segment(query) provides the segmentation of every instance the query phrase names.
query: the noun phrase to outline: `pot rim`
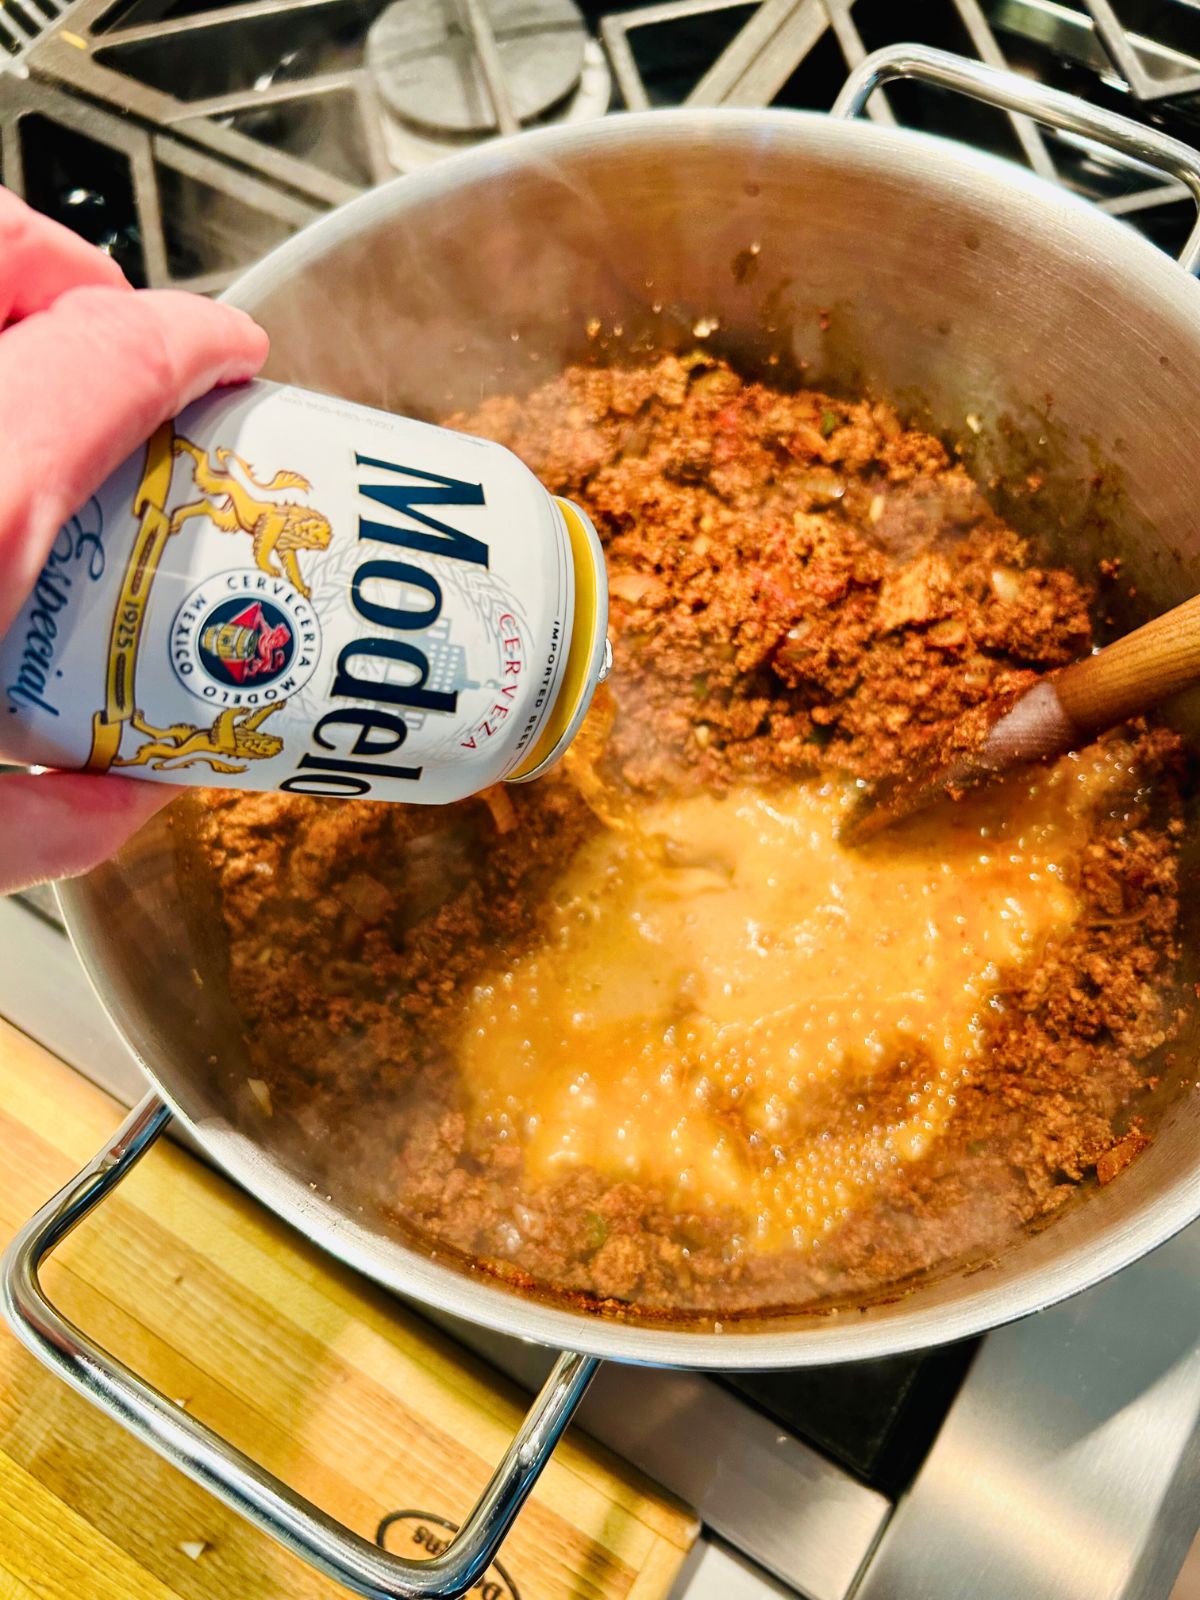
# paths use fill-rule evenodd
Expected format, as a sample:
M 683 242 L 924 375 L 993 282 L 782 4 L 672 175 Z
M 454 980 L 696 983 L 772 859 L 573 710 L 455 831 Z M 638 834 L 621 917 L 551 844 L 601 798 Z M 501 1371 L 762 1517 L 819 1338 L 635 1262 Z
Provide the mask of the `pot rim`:
M 56 887 L 64 922 L 98 998 L 151 1083 L 211 1160 L 271 1210 L 341 1261 L 406 1298 L 512 1337 L 634 1364 L 716 1370 L 802 1367 L 878 1357 L 973 1337 L 1084 1291 L 1160 1245 L 1200 1215 L 1200 1190 L 1182 1178 L 1066 1257 L 996 1284 L 982 1274 L 963 1299 L 947 1305 L 911 1303 L 826 1313 L 774 1330 L 766 1317 L 753 1332 L 713 1332 L 628 1323 L 529 1297 L 495 1279 L 444 1264 L 359 1225 L 289 1174 L 250 1140 L 217 1119 L 195 1120 L 159 1082 L 137 1040 L 150 1037 L 142 1019 L 105 991 L 102 930 L 78 883 Z M 739 135 L 770 144 L 798 141 L 810 152 L 814 143 L 829 153 L 877 154 L 912 176 L 915 194 L 932 185 L 982 188 L 1000 198 L 1022 197 L 1032 226 L 1056 232 L 1062 245 L 1084 252 L 1119 277 L 1128 274 L 1147 298 L 1193 296 L 1194 316 L 1200 324 L 1200 287 L 1160 250 L 1085 200 L 1012 163 L 934 135 L 804 111 L 687 108 L 610 115 L 591 123 L 519 133 L 448 158 L 434 167 L 384 183 L 311 224 L 244 274 L 221 298 L 251 312 L 262 295 L 368 225 L 479 181 L 502 181 L 506 172 L 589 146 L 618 148 L 650 139 L 668 156 L 672 144 Z

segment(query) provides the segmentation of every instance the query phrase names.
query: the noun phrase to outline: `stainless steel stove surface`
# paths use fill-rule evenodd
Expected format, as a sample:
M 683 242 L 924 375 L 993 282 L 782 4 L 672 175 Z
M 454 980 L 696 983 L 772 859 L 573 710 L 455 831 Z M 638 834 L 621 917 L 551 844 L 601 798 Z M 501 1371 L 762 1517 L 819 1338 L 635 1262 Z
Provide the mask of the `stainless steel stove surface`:
M 913 39 L 1008 65 L 1200 143 L 1200 0 L 670 0 L 612 12 L 592 0 L 283 0 L 0 0 L 0 180 L 115 255 L 134 282 L 217 291 L 280 239 L 363 188 L 501 132 L 659 105 L 778 105 L 827 110 L 851 67 L 881 44 Z M 707 1530 L 679 1588 L 693 1600 L 799 1593 L 813 1600 L 992 1597 L 1166 1600 L 1200 1522 L 1200 1225 L 1108 1284 L 974 1345 L 862 1366 L 716 1380 L 696 1375 L 604 1367 L 581 1411 L 581 1424 L 693 1505 Z M 1182 187 L 1025 121 L 905 83 L 873 97 L 869 114 L 960 138 L 1020 161 L 1130 221 L 1167 250 L 1181 245 L 1193 216 Z M 0 1012 L 129 1104 L 141 1094 L 140 1077 L 84 981 L 47 891 L 0 903 Z M 454 1335 L 524 1383 L 539 1381 L 549 1357 L 533 1347 L 450 1323 Z

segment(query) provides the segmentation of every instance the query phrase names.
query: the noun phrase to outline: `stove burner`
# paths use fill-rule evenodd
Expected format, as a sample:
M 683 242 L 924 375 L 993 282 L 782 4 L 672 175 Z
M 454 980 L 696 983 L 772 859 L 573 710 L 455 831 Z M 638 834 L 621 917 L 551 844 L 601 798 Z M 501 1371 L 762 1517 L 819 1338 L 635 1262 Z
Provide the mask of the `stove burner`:
M 405 122 L 438 135 L 487 134 L 498 130 L 499 114 L 491 96 L 468 10 L 456 0 L 397 0 L 382 13 L 367 34 L 366 61 L 384 105 Z M 583 70 L 587 34 L 581 13 L 572 0 L 487 0 L 487 14 L 515 119 L 523 124 L 543 117 L 578 88 Z
M 382 133 L 383 146 L 389 163 L 397 172 L 406 173 L 428 165 L 476 142 L 476 136 L 469 134 L 435 133 L 413 127 L 384 109 Z M 577 89 L 564 106 L 559 107 L 552 121 L 569 124 L 601 116 L 607 111 L 612 93 L 612 78 L 602 48 L 597 41 L 589 39 L 584 47 L 582 71 Z

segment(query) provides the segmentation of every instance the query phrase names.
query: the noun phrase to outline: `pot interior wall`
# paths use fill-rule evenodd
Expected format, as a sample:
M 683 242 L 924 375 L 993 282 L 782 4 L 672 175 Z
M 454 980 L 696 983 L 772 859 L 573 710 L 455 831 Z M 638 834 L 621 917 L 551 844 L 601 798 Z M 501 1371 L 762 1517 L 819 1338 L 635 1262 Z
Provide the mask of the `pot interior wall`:
M 1137 594 L 1131 609 L 1159 609 L 1192 594 L 1200 568 L 1200 458 L 1192 431 L 1200 410 L 1200 293 L 1175 266 L 1121 228 L 991 162 L 887 130 L 785 114 L 730 113 L 611 119 L 588 131 L 527 137 L 376 192 L 270 257 L 232 296 L 264 322 L 274 341 L 267 375 L 431 419 L 492 393 L 527 388 L 571 360 L 702 342 L 749 367 L 889 396 L 911 417 L 968 444 L 973 468 L 997 483 L 1007 514 L 1084 571 L 1101 555 L 1120 555 Z M 220 938 L 202 887 L 180 875 L 170 829 L 156 821 L 123 856 L 64 894 L 72 928 L 127 1037 L 223 1160 L 233 1109 L 224 1086 L 237 1071 L 237 1032 L 220 997 Z M 821 1360 L 951 1336 L 1050 1300 L 1129 1258 L 1192 1216 L 1200 1191 L 1200 1106 L 1181 1099 L 1159 1140 L 1122 1180 L 1012 1250 L 989 1274 L 949 1276 L 896 1303 L 790 1334 L 776 1324 L 757 1353 L 742 1339 L 726 1341 L 728 1365 Z M 356 1259 L 383 1278 L 447 1303 L 445 1282 L 395 1242 L 364 1240 Z M 470 1284 L 470 1314 L 520 1327 L 522 1310 L 503 1289 Z M 617 1351 L 653 1359 L 727 1359 L 680 1339 L 678 1354 L 626 1327 Z M 572 1337 L 569 1313 L 523 1325 L 534 1336 Z M 248 1154 L 246 1173 L 270 1187 L 270 1146 Z M 609 1348 L 604 1334 L 573 1331 L 580 1346 Z

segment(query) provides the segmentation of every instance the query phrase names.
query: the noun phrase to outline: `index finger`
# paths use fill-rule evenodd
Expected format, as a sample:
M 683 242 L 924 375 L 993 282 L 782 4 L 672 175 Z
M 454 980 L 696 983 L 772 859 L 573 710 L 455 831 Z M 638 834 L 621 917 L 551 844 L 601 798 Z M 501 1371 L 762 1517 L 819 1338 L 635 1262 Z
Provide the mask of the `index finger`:
M 0 832 L 0 895 L 6 895 L 52 879 L 77 875 L 107 858 L 178 792 L 173 786 L 150 782 L 140 782 L 98 773 L 52 772 L 39 774 L 7 773 L 0 777 L 0 810 L 6 825 Z
M 0 326 L 46 308 L 68 289 L 87 286 L 130 287 L 114 260 L 64 227 L 34 211 L 9 190 L 0 185 Z

